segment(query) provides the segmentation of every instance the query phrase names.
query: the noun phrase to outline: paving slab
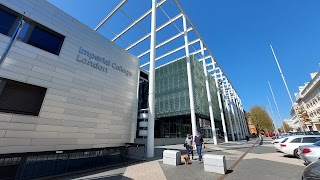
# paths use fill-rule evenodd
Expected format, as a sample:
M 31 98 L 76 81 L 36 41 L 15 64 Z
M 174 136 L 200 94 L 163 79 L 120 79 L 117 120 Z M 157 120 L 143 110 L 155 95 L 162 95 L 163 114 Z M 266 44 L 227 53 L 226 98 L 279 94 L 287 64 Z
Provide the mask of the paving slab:
M 199 164 L 198 157 L 195 149 L 194 152 L 194 156 L 195 160 L 191 160 L 191 163 L 188 165 L 170 166 L 162 163 L 162 154 L 163 150 L 169 149 L 174 150 L 180 150 L 182 155 L 188 153 L 181 143 L 177 145 L 159 146 L 155 147 L 155 158 L 149 159 L 145 162 L 135 164 L 124 167 L 116 168 L 112 170 L 108 169 L 97 171 L 93 171 L 89 173 L 83 173 L 67 177 L 63 179 L 75 179 L 79 180 L 88 179 L 96 179 L 126 180 L 131 179 L 142 180 L 146 179 L 147 180 L 155 179 L 160 180 L 164 179 L 173 180 L 195 180 L 199 179 L 203 180 L 210 179 L 210 180 L 219 178 L 222 175 L 214 173 L 205 172 L 203 163 Z M 210 154 L 225 155 L 226 159 L 227 167 L 229 168 L 247 151 L 257 142 L 257 140 L 253 140 L 249 142 L 243 141 L 235 142 L 223 143 L 216 145 L 212 143 L 208 142 L 205 149 L 203 149 L 202 155 L 206 154 Z M 184 160 L 181 161 L 184 163 Z
M 284 154 L 276 151 L 272 146 L 271 139 L 266 138 L 261 145 L 258 144 L 248 152 L 248 153 L 230 173 L 222 178 L 220 176 L 219 180 L 224 179 L 228 180 L 243 179 L 254 180 L 252 179 L 267 180 L 286 180 L 290 179 L 291 180 L 300 179 L 303 171 L 305 167 L 302 160 L 297 158 L 293 157 L 284 156 Z

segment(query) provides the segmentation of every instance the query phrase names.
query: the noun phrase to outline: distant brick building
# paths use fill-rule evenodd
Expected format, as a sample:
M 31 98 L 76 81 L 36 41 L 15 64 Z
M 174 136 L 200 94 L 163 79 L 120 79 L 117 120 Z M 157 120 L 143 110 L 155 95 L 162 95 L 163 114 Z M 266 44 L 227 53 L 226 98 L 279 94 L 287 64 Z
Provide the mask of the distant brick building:
M 251 136 L 253 133 L 257 134 L 257 130 L 255 125 L 252 123 L 251 118 L 250 116 L 248 119 L 247 117 L 248 128 L 249 126 L 249 132 Z

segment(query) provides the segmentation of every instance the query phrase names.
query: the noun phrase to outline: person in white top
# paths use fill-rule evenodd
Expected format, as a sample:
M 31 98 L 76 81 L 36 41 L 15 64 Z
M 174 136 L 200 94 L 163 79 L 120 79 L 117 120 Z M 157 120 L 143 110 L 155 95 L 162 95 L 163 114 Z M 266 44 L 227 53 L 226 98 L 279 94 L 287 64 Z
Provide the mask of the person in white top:
M 190 153 L 192 157 L 192 159 L 194 159 L 193 156 L 193 145 L 192 147 L 193 140 L 191 135 L 189 134 L 187 134 L 187 136 L 185 140 L 184 146 L 185 146 L 188 153 L 188 157 L 190 158 Z

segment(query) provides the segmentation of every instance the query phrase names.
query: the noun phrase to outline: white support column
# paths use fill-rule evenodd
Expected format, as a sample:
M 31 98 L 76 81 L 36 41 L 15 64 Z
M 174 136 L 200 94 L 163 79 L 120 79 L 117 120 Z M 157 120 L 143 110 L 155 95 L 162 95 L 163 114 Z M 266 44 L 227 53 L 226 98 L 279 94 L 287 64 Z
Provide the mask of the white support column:
M 236 99 L 235 97 L 235 93 L 233 90 L 233 99 L 235 106 L 235 110 L 239 125 L 240 135 L 240 136 L 243 140 L 244 135 L 243 137 L 243 129 L 240 115 L 239 110 L 238 104 Z
M 228 94 L 230 102 L 230 106 L 234 121 L 236 129 L 236 136 L 238 140 L 240 139 L 239 134 L 239 129 L 236 116 L 235 114 L 233 102 L 231 95 L 231 89 L 229 86 L 228 93 Z
M 220 114 L 222 122 L 223 131 L 225 142 L 228 142 L 228 139 L 226 125 L 225 120 L 224 113 L 223 109 L 222 104 L 220 93 L 220 90 L 217 77 L 217 73 L 215 69 L 213 72 L 214 72 L 215 86 L 216 84 L 217 92 L 218 102 L 219 104 Z M 212 56 L 211 58 L 211 62 L 214 70 L 215 68 L 216 70 L 215 64 Z
M 242 114 L 241 106 L 240 105 L 239 97 L 236 93 L 236 98 L 238 110 L 239 118 L 241 124 L 242 130 L 242 135 L 244 139 L 246 134 L 245 131 L 245 127 L 244 120 Z
M 248 134 L 247 122 L 245 116 L 244 111 L 242 106 L 240 97 L 238 95 L 238 98 L 239 102 L 238 100 L 239 105 L 240 113 L 243 125 L 244 134 L 245 136 L 250 134 Z
M 239 100 L 239 97 L 237 96 L 238 107 L 239 115 L 242 126 L 243 138 L 245 138 L 246 134 L 245 128 L 246 130 L 245 126 L 245 122 L 243 116 L 242 111 Z
M 152 0 L 152 6 L 151 23 L 151 27 L 150 48 L 150 59 L 149 80 L 149 86 L 148 105 L 148 109 L 149 107 L 148 114 L 148 123 L 147 144 L 147 158 L 151 158 L 154 157 L 154 135 L 155 115 L 155 93 L 154 95 L 155 89 L 155 58 L 156 54 L 155 50 L 156 40 L 156 4 L 157 0 Z
M 192 130 L 192 135 L 195 136 L 196 134 L 197 129 L 196 122 L 195 109 L 193 91 L 192 77 L 191 70 L 191 64 L 189 55 L 189 51 L 187 29 L 186 18 L 184 14 L 183 16 L 183 22 L 184 34 L 185 48 L 187 64 L 187 68 L 188 84 L 189 91 L 190 105 L 191 120 Z
M 242 106 L 242 102 L 240 98 L 241 97 L 237 97 L 239 98 L 239 102 L 240 106 L 243 119 L 245 124 L 244 123 L 245 127 L 245 131 L 247 135 L 249 135 L 248 124 L 248 122 L 247 122 L 244 110 Z
M 226 110 L 227 110 L 229 125 L 230 125 L 230 129 L 232 137 L 232 141 L 235 141 L 233 126 L 231 116 L 229 101 L 228 102 L 227 94 L 225 89 L 225 85 L 222 78 L 222 72 L 220 69 L 220 74 L 222 85 L 223 93 L 223 97 L 225 105 Z
M 206 64 L 204 50 L 202 41 L 200 41 L 201 55 L 202 53 L 203 63 L 203 69 L 205 77 L 205 81 L 206 87 L 207 96 L 209 107 L 209 111 L 211 124 L 213 139 L 214 145 L 217 145 L 217 140 L 215 124 L 214 116 L 213 112 L 212 101 L 208 79 L 208 73 L 206 68 Z
M 242 117 L 244 122 L 244 126 L 246 134 L 247 135 L 249 135 L 248 124 L 247 120 L 246 119 L 244 110 L 242 106 L 241 100 L 239 97 L 240 103 L 239 101 L 240 104 Z
M 239 108 L 240 110 L 240 118 L 241 116 L 243 126 L 244 136 L 248 135 L 247 127 L 247 123 L 245 119 L 243 110 L 241 106 L 241 104 Z
M 235 97 L 234 91 L 232 88 L 233 94 L 232 99 L 234 104 L 235 114 L 238 124 L 238 128 L 240 129 L 238 129 L 240 134 L 240 138 L 243 139 L 242 125 L 240 124 L 242 124 L 240 120 L 240 118 L 238 112 L 238 108 L 234 95 Z
M 239 116 L 239 119 L 242 131 L 242 137 L 245 138 L 245 133 L 246 135 L 245 131 L 245 128 L 243 118 L 241 113 L 241 109 L 239 101 L 239 98 L 237 94 L 236 96 L 237 108 Z

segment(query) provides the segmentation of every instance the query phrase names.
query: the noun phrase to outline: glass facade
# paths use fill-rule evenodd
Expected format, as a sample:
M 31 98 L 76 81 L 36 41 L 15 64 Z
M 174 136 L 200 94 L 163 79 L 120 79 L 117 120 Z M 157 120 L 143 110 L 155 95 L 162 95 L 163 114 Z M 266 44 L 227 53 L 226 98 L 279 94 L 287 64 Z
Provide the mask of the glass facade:
M 156 120 L 155 123 L 155 138 L 182 138 L 186 137 L 189 132 L 190 135 L 191 129 L 191 121 L 190 116 L 175 116 L 171 117 L 164 117 Z
M 156 118 L 168 117 L 182 115 L 190 115 L 190 104 L 188 84 L 187 69 L 187 62 L 185 57 L 183 59 L 173 62 L 157 69 L 156 68 L 155 87 L 155 95 L 156 101 L 155 108 Z M 197 115 L 204 118 L 209 119 L 209 107 L 207 98 L 205 82 L 205 78 L 202 65 L 194 56 L 190 56 L 192 72 L 192 77 L 194 93 L 195 107 L 195 111 Z M 221 120 L 220 116 L 220 112 L 218 104 L 218 100 L 216 92 L 217 90 L 213 78 L 209 76 L 209 83 L 213 107 L 214 114 L 214 118 L 219 121 Z
M 186 137 L 187 134 L 191 134 L 192 130 L 190 114 L 190 103 L 187 70 L 187 62 L 185 57 L 156 69 L 155 84 L 155 112 L 156 116 L 155 125 L 155 138 L 181 138 Z M 212 137 L 212 131 L 209 110 L 209 104 L 207 98 L 207 94 L 205 82 L 205 78 L 203 70 L 203 66 L 194 56 L 190 56 L 195 106 L 197 129 L 207 138 Z M 215 124 L 217 134 L 223 135 L 221 119 L 216 87 L 214 78 L 208 76 L 211 97 L 212 101 Z M 148 87 L 147 74 L 144 73 L 140 74 L 139 95 L 139 110 L 148 108 Z M 143 121 L 139 118 L 138 122 Z
M 191 133 L 190 104 L 187 70 L 187 63 L 186 58 L 184 58 L 156 69 L 155 86 L 155 96 L 156 100 L 155 109 L 156 116 L 155 129 L 155 138 L 179 138 L 186 137 L 186 134 Z M 212 133 L 210 120 L 209 107 L 205 83 L 205 78 L 202 65 L 194 56 L 190 56 L 194 95 L 197 129 L 206 137 L 212 137 Z M 210 76 L 208 77 L 215 121 L 216 128 L 218 133 L 222 130 L 222 127 L 218 102 L 217 91 L 214 79 Z
M 138 108 L 139 112 L 141 109 L 147 109 L 148 107 L 148 90 L 149 86 L 148 81 L 140 80 L 139 85 L 139 93 Z

